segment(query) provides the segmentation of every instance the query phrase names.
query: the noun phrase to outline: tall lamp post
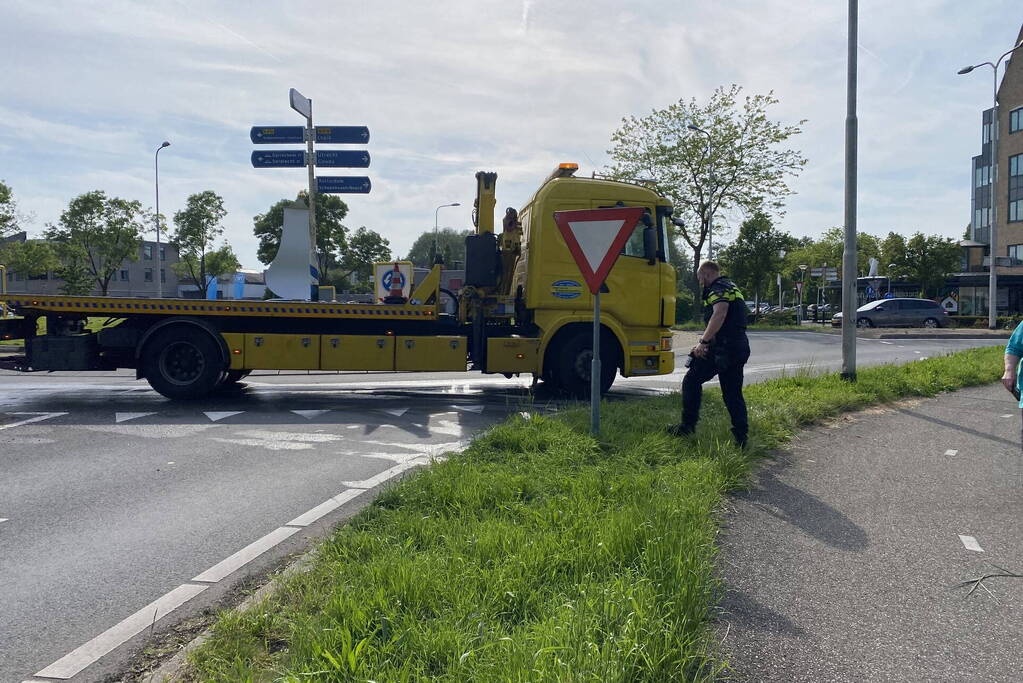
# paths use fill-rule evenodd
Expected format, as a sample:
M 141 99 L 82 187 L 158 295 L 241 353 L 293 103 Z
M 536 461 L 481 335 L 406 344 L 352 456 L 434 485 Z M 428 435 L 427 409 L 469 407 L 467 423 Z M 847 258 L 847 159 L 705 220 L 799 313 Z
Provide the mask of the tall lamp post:
M 159 198 L 159 168 L 158 163 L 160 150 L 171 145 L 170 141 L 165 141 L 156 149 L 155 156 L 155 214 L 156 240 L 157 246 L 155 259 L 157 263 L 156 271 L 157 291 L 157 298 L 163 298 L 163 282 L 161 266 L 162 262 L 160 258 L 161 253 L 160 240 L 160 221 Z
M 447 207 L 456 207 L 460 206 L 460 203 L 456 202 L 454 203 L 444 204 L 437 207 L 435 211 L 434 242 L 434 249 L 435 251 L 434 264 L 443 264 L 443 259 L 439 251 L 438 242 L 438 223 L 439 209 Z
M 800 264 L 799 267 L 801 275 L 799 286 L 799 291 L 798 314 L 797 319 L 801 325 L 804 318 L 803 307 L 803 291 L 805 288 L 805 273 L 808 267 L 808 264 Z
M 707 258 L 712 260 L 712 216 L 709 204 L 704 214 L 703 219 L 708 241 Z M 709 132 L 690 123 L 687 128 L 692 131 L 705 135 L 707 139 L 706 151 L 705 154 L 710 165 L 712 137 Z M 711 194 L 712 199 L 715 182 L 713 166 L 710 166 Z
M 989 329 L 997 329 L 997 275 L 996 266 L 997 260 L 996 197 L 995 189 L 997 177 L 999 128 L 998 113 L 998 69 L 1004 59 L 1023 46 L 1022 40 L 1015 47 L 1003 53 L 995 63 L 985 62 L 971 66 L 966 66 L 958 71 L 958 75 L 966 75 L 981 66 L 991 66 L 993 73 L 993 99 L 991 133 L 991 178 L 989 194 L 991 215 L 990 220 L 990 232 L 989 243 L 990 263 L 989 267 L 988 322 Z

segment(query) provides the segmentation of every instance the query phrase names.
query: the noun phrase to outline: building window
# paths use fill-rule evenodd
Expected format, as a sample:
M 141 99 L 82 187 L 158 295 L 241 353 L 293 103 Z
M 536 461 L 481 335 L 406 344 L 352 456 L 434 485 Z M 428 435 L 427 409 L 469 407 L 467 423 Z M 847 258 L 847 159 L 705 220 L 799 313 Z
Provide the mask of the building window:
M 129 281 L 129 270 L 123 268 L 120 272 L 120 279 L 125 282 Z
M 1012 265 L 1023 265 L 1023 244 L 1017 244 L 1013 245 L 1008 245 L 1007 250 L 1007 254 L 1010 259 Z
M 975 169 L 975 187 L 983 187 L 990 184 L 990 166 L 985 166 Z
M 991 142 L 991 123 L 983 123 L 982 140 L 982 144 L 986 144 Z
M 1008 207 L 1008 222 L 1014 222 L 1023 221 L 1023 200 L 1016 200 L 1014 201 L 1010 201 Z
M 153 249 L 152 245 L 143 245 L 143 260 L 153 260 Z
M 166 247 L 163 245 L 161 245 L 159 250 L 160 254 L 160 260 L 162 261 L 166 261 Z
M 1023 176 L 1023 153 L 1009 157 L 1009 163 L 1010 177 Z
M 1023 107 L 1011 111 L 1009 115 L 1009 132 L 1011 133 L 1018 132 L 1023 129 Z
M 144 282 L 153 282 L 153 268 L 146 268 L 144 271 Z
M 161 281 L 162 283 L 166 283 L 166 273 L 165 269 L 160 269 L 160 273 Z

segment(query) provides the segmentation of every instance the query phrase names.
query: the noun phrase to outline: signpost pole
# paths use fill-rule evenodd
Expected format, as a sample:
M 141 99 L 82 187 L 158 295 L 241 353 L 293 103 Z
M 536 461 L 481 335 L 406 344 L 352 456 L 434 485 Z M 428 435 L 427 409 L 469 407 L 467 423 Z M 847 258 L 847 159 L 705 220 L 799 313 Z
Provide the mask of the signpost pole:
M 593 340 L 592 344 L 593 356 L 591 363 L 591 434 L 595 436 L 599 434 L 600 426 L 601 372 L 600 349 L 600 294 L 599 290 L 594 295 L 593 332 Z
M 315 200 L 316 194 L 315 163 L 315 152 L 314 148 L 315 130 L 313 126 L 312 111 L 312 100 L 308 99 L 307 132 L 308 177 L 309 187 L 308 191 L 309 205 L 309 214 L 310 244 L 315 254 L 317 242 L 317 230 Z

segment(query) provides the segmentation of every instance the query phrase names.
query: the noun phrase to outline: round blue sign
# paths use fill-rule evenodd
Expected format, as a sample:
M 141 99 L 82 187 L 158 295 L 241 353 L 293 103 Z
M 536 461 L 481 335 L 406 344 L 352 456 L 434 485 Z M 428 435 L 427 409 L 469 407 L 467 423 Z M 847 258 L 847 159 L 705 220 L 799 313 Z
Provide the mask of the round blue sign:
M 392 283 L 395 273 L 393 269 L 385 272 L 382 278 L 382 282 L 383 288 L 388 290 L 392 289 Z M 399 287 L 404 290 L 406 278 L 404 274 L 399 271 L 397 275 L 399 279 Z

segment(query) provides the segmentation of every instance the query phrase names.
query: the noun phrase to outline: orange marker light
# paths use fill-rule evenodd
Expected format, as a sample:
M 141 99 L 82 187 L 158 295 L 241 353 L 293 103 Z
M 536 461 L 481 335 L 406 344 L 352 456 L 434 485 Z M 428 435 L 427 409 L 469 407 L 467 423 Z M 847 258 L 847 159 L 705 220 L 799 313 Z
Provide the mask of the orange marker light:
M 241 349 L 233 349 L 232 352 L 235 355 L 239 355 L 242 353 Z

